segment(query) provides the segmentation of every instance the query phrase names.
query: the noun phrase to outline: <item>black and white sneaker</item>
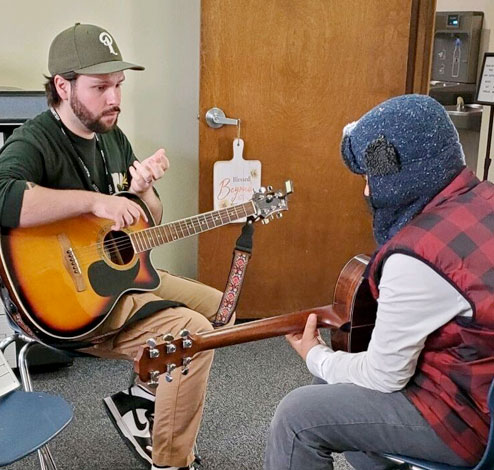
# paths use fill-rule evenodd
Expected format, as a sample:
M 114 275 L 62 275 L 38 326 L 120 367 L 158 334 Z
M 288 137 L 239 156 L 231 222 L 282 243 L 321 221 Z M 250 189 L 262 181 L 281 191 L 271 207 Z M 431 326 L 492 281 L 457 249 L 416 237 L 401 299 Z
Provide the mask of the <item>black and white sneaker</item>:
M 148 464 L 152 464 L 152 442 L 151 438 L 154 415 L 154 405 L 155 399 L 154 395 L 138 385 L 134 385 L 128 389 L 117 393 L 109 397 L 104 398 L 103 401 L 106 410 L 117 430 L 131 450 L 135 452 L 138 457 Z

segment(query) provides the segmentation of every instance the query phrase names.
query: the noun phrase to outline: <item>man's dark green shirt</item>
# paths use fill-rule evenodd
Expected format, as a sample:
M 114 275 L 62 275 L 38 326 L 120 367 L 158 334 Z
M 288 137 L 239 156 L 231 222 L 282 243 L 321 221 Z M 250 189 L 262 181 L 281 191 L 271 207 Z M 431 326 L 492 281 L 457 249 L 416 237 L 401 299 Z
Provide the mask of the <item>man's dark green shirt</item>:
M 95 139 L 89 140 L 77 136 L 65 128 L 65 134 L 50 111 L 46 111 L 16 129 L 0 151 L 0 225 L 7 227 L 18 227 L 23 197 L 27 182 L 31 182 L 47 188 L 62 189 L 94 190 L 93 181 L 102 193 L 109 193 L 108 184 L 102 158 Z M 98 134 L 100 144 L 103 149 L 113 185 L 116 192 L 128 189 L 130 176 L 127 169 L 136 159 L 129 141 L 121 130 L 117 127 L 108 133 Z M 79 158 L 83 160 L 91 175 L 89 178 Z

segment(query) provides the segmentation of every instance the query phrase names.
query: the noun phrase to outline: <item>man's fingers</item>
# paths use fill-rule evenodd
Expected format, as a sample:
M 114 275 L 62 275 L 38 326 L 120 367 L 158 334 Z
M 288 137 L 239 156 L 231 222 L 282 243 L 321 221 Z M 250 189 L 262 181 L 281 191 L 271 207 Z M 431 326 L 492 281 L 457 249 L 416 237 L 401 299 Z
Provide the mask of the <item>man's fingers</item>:
M 132 213 L 128 212 L 126 215 L 125 213 L 123 217 L 124 221 L 124 226 L 129 226 L 133 225 L 136 221 Z
M 169 162 L 166 156 L 153 156 L 143 161 L 142 165 L 147 168 L 147 170 L 153 174 L 154 179 L 158 179 L 162 177 L 164 173 L 169 167 Z
M 123 218 L 124 217 L 115 217 L 114 219 L 114 223 L 111 229 L 115 231 L 118 231 L 125 226 L 125 222 Z
M 133 164 L 134 167 L 136 171 L 135 170 L 135 175 L 131 175 L 134 177 L 137 175 L 139 177 L 145 182 L 150 184 L 153 180 L 153 175 L 152 173 L 147 166 L 142 164 L 138 161 L 136 160 Z
M 145 212 L 142 207 L 138 204 L 132 201 L 130 201 L 135 209 L 136 209 L 139 215 L 137 218 L 139 218 L 141 215 L 146 222 L 148 221 L 148 218 Z M 137 223 L 137 220 L 136 221 Z

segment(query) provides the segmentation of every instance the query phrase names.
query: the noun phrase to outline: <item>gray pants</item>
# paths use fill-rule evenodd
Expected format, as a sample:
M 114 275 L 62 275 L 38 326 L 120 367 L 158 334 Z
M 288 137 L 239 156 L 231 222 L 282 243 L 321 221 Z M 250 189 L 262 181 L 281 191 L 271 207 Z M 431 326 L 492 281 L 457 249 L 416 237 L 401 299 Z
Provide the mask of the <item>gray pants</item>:
M 271 424 L 265 458 L 264 470 L 333 470 L 333 459 L 331 454 L 344 452 L 347 460 L 357 470 L 387 470 L 397 466 L 393 463 L 376 455 L 383 452 L 399 454 L 455 465 L 466 465 L 435 433 L 418 411 L 401 392 L 384 393 L 349 384 L 328 385 L 324 382 L 299 388 L 289 393 L 280 403 Z

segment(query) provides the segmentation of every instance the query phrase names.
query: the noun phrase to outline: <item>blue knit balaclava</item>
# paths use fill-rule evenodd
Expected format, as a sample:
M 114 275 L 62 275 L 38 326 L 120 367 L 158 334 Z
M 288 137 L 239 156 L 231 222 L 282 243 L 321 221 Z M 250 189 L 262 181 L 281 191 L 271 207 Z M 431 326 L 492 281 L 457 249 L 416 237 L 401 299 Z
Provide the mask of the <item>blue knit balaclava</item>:
M 374 108 L 360 118 L 357 122 L 347 125 L 344 130 L 341 150 L 344 162 L 352 172 L 367 176 L 370 190 L 370 201 L 373 212 L 373 225 L 374 235 L 378 244 L 382 245 L 401 229 L 416 215 L 444 188 L 452 181 L 465 166 L 465 159 L 456 129 L 443 106 L 429 96 L 421 95 L 404 95 L 387 100 Z

